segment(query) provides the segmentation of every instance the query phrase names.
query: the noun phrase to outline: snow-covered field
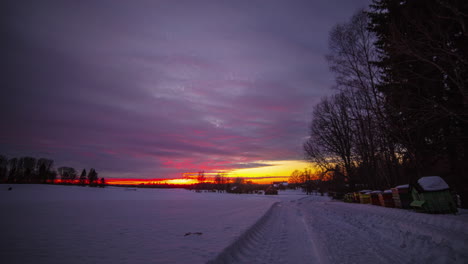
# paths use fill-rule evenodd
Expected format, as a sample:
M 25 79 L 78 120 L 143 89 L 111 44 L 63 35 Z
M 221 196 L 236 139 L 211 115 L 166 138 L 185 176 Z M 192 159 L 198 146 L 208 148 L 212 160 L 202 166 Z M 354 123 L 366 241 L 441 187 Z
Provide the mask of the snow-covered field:
M 203 263 L 213 258 L 259 219 L 277 199 L 270 196 L 254 195 L 240 195 L 221 193 L 197 193 L 181 189 L 146 189 L 128 190 L 122 187 L 95 188 L 74 186 L 30 185 L 0 185 L 0 235 L 0 263 L 168 263 Z M 7 191 L 8 186 L 13 186 L 13 191 Z M 184 235 L 190 232 L 203 234 Z M 282 199 L 289 196 L 282 194 Z
M 307 196 L 295 191 L 282 192 L 277 196 L 198 193 L 180 189 L 139 189 L 135 191 L 117 187 L 95 188 L 72 186 L 28 185 L 0 185 L 0 263 L 233 263 L 468 263 L 468 214 L 465 210 L 458 215 L 427 215 L 404 210 L 384 208 L 376 206 L 336 202 L 320 196 Z M 7 191 L 8 186 L 13 186 L 13 191 Z

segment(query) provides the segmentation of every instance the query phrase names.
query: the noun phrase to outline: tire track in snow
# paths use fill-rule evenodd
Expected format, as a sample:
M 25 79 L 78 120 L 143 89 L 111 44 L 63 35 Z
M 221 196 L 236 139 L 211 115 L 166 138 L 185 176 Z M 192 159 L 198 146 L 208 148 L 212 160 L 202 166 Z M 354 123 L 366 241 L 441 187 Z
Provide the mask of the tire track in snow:
M 309 196 L 298 200 L 287 202 L 275 203 L 259 221 L 209 263 L 371 263 L 468 263 L 468 254 L 465 249 L 468 244 L 468 218 L 448 215 L 428 215 L 405 210 L 358 204 L 350 204 L 333 201 L 317 201 L 320 197 Z
M 373 226 L 364 221 L 355 221 L 356 215 L 328 208 L 329 203 L 317 202 L 303 207 L 304 213 L 307 217 L 307 222 L 310 226 L 317 234 L 322 247 L 326 250 L 329 262 L 334 263 L 406 263 L 405 256 L 399 250 L 399 248 L 392 245 L 387 245 L 392 241 L 387 241 L 387 239 L 374 232 L 367 232 L 367 230 L 373 230 Z
M 297 205 L 297 200 L 288 202 L 278 202 L 272 205 L 265 215 L 260 219 L 238 239 L 224 250 L 213 260 L 207 263 L 254 263 L 265 264 L 270 263 L 274 264 L 289 263 L 326 263 L 324 258 L 320 255 L 320 251 L 312 240 L 313 236 L 312 232 L 308 227 L 304 217 Z

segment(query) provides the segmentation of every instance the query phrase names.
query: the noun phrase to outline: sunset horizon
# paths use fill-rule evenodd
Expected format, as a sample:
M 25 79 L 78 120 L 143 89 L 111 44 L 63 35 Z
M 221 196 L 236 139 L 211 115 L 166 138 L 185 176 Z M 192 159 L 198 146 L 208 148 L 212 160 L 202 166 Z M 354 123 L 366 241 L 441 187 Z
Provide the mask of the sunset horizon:
M 69 264 L 168 263 L 249 264 L 448 263 L 468 263 L 468 0 L 47 0 L 0 0 L 2 42 L 0 114 L 0 254 L 2 263 Z
M 31 157 L 54 160 L 54 168 L 65 166 L 78 170 L 94 168 L 103 178 L 182 178 L 186 172 L 226 172 L 239 177 L 284 176 L 306 167 L 302 145 L 307 139 L 311 114 L 315 103 L 332 92 L 333 76 L 328 70 L 326 59 L 328 33 L 337 21 L 345 21 L 357 7 L 364 7 L 369 0 L 341 2 L 339 10 L 332 4 L 302 1 L 286 4 L 278 2 L 262 5 L 270 11 L 259 14 L 247 2 L 211 1 L 161 1 L 143 1 L 133 5 L 118 1 L 109 8 L 105 2 L 19 2 L 5 6 L 10 15 L 4 24 L 7 40 L 4 44 L 8 51 L 5 82 L 8 89 L 0 101 L 6 124 L 0 131 L 1 155 L 11 158 Z M 297 27 L 308 23 L 309 28 Z

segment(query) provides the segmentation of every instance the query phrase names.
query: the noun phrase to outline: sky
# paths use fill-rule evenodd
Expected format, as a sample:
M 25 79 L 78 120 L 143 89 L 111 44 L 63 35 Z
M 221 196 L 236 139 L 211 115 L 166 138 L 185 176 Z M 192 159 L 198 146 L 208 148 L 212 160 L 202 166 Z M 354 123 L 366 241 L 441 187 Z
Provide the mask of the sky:
M 79 1 L 29 1 L 1 1 L 2 54 L 0 154 L 10 157 L 29 156 L 51 158 L 57 167 L 95 168 L 101 176 L 109 178 L 180 178 L 184 173 L 204 170 L 208 173 L 222 171 L 238 176 L 272 177 L 289 175 L 293 169 L 301 169 L 309 165 L 304 160 L 302 145 L 307 137 L 313 107 L 322 97 L 332 93 L 333 79 L 326 62 L 328 34 L 334 25 L 347 21 L 357 9 L 367 7 L 369 0 L 280 1 L 270 0 L 206 1 L 202 0 L 132 1 L 117 0 Z

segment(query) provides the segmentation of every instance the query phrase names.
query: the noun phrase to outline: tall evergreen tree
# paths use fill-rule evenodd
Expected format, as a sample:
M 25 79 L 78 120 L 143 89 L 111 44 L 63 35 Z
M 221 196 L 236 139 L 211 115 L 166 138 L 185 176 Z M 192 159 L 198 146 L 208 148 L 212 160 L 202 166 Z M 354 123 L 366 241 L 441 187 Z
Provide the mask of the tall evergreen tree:
M 89 185 L 94 187 L 97 186 L 98 176 L 97 172 L 92 168 L 91 168 L 88 174 L 88 181 Z
M 378 63 L 383 75 L 380 91 L 386 95 L 385 105 L 388 112 L 393 131 L 406 151 L 408 157 L 414 165 L 413 177 L 437 173 L 444 177 L 460 192 L 464 193 L 465 204 L 468 204 L 468 136 L 468 74 L 468 2 L 461 0 L 414 0 L 410 1 L 388 0 L 374 0 L 370 14 L 371 20 L 370 28 L 376 33 L 378 39 L 376 43 L 380 56 Z
M 101 178 L 99 183 L 99 187 L 102 188 L 104 188 L 106 184 L 105 179 L 103 178 Z
M 80 176 L 79 180 L 79 184 L 84 186 L 86 184 L 87 176 L 86 169 L 83 169 Z

